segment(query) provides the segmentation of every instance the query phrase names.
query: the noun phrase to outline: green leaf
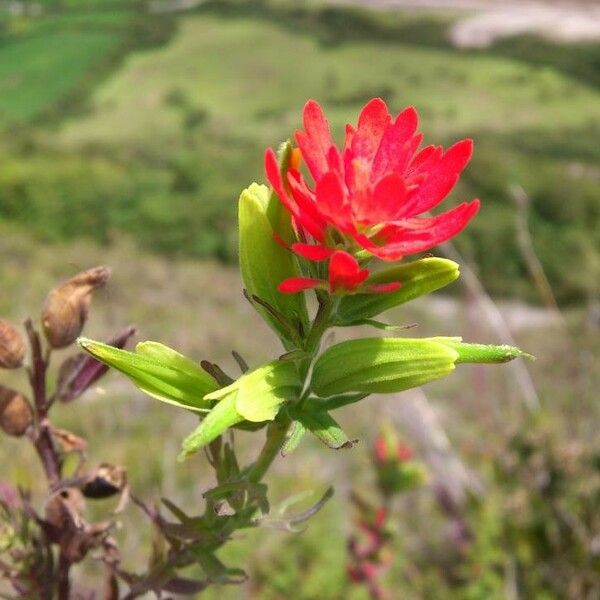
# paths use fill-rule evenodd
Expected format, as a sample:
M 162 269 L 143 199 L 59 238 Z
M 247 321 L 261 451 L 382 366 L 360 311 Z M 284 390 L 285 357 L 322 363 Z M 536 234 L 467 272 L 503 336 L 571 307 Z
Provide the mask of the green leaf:
M 230 394 L 218 402 L 215 406 L 201 422 L 199 426 L 183 441 L 179 460 L 183 460 L 211 442 L 215 439 L 230 427 L 242 421 L 243 417 L 236 411 L 236 394 Z
M 165 402 L 199 412 L 203 412 L 210 409 L 211 404 L 203 399 L 206 394 L 218 389 L 218 384 L 214 379 L 191 360 L 171 349 L 155 342 L 138 343 L 136 354 L 85 338 L 79 338 L 79 345 L 95 358 L 128 376 L 136 386 L 151 396 Z
M 324 399 L 315 397 L 309 397 L 306 403 L 307 406 L 314 407 L 314 410 L 329 411 L 337 409 L 347 405 L 355 403 L 365 398 L 369 395 L 369 392 L 358 392 L 354 393 L 337 395 Z
M 308 325 L 308 318 L 304 294 L 283 294 L 276 289 L 284 279 L 300 276 L 299 264 L 292 252 L 280 246 L 274 239 L 274 230 L 267 214 L 272 194 L 266 186 L 253 184 L 243 191 L 239 200 L 239 211 L 240 243 L 239 254 L 242 279 L 250 297 L 256 296 L 272 307 L 290 323 L 288 327 L 263 306 L 255 306 L 258 312 L 283 339 L 293 341 L 293 333 L 299 326 L 306 330 Z M 271 214 L 272 220 L 277 217 Z
M 351 448 L 354 444 L 348 437 L 338 423 L 325 411 L 302 411 L 298 410 L 292 412 L 293 417 L 297 419 L 301 424 L 321 441 L 329 447 L 333 449 Z
M 206 396 L 206 400 L 217 400 L 234 395 L 236 411 L 247 420 L 253 422 L 259 422 L 273 420 L 277 414 L 281 405 L 286 401 L 295 398 L 300 391 L 301 385 L 296 367 L 293 362 L 282 362 L 276 360 L 261 366 L 256 369 L 245 374 L 229 386 L 220 389 Z
M 303 424 L 299 421 L 295 421 L 292 426 L 289 433 L 287 438 L 284 443 L 281 452 L 282 456 L 287 456 L 293 452 L 298 446 L 304 436 L 306 430 Z
M 457 363 L 502 363 L 509 362 L 517 358 L 521 358 L 536 359 L 530 354 L 522 351 L 517 347 L 506 345 L 490 345 L 467 343 L 463 343 L 460 337 L 439 337 L 430 339 L 444 344 L 453 349 L 458 353 Z
M 365 338 L 340 343 L 330 347 L 317 359 L 313 370 L 312 389 L 318 396 L 327 397 L 352 391 L 360 392 L 381 393 L 397 392 L 419 386 L 445 376 L 454 370 L 454 364 L 458 357 L 458 352 L 446 345 L 435 341 L 415 339 L 393 338 Z
M 389 309 L 441 288 L 447 285 L 459 277 L 459 267 L 457 263 L 447 259 L 431 257 L 418 260 L 410 263 L 402 264 L 375 273 L 368 279 L 365 285 L 387 283 L 399 281 L 403 285 L 399 290 L 389 293 L 379 293 L 348 295 L 342 297 L 337 309 L 335 319 L 336 325 L 343 326 L 352 325 L 360 321 L 376 316 Z

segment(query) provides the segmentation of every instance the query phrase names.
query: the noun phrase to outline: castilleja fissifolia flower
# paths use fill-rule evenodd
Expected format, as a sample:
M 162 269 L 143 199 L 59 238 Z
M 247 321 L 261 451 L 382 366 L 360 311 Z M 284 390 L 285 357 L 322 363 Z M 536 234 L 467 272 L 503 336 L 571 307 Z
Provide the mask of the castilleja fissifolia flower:
M 472 200 L 435 216 L 422 216 L 442 202 L 452 190 L 471 157 L 473 144 L 470 139 L 461 140 L 445 151 L 441 146 L 430 145 L 419 150 L 423 137 L 417 130 L 418 116 L 414 107 L 406 108 L 393 120 L 383 99 L 374 98 L 360 112 L 357 128 L 347 124 L 345 141 L 341 150 L 334 144 L 327 121 L 319 104 L 312 99 L 304 107 L 304 130 L 297 131 L 296 138 L 300 153 L 314 182 L 312 188 L 300 172 L 298 156 L 292 160 L 286 172 L 282 174 L 274 150 L 268 149 L 265 156 L 266 175 L 277 195 L 292 216 L 299 241 L 291 245 L 292 251 L 309 261 L 328 261 L 328 281 L 318 277 L 298 277 L 283 281 L 279 291 L 291 294 L 312 287 L 326 287 L 331 292 L 389 292 L 398 288 L 399 284 L 368 286 L 366 263 L 373 257 L 386 261 L 398 261 L 404 256 L 425 251 L 456 236 L 479 210 L 479 200 Z

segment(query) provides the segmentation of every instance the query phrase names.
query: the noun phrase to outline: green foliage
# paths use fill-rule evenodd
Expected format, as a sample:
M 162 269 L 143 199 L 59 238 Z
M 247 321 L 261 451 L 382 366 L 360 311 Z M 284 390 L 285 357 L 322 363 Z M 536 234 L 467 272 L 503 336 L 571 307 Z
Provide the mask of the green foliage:
M 425 258 L 420 260 L 399 265 L 379 271 L 370 277 L 366 284 L 377 284 L 395 282 L 401 282 L 401 288 L 395 292 L 380 294 L 363 294 L 349 295 L 342 297 L 336 309 L 335 320 L 337 325 L 350 325 L 356 322 L 376 316 L 389 309 L 441 288 L 457 279 L 459 275 L 459 266 L 451 260 L 436 258 Z
M 418 107 L 427 138 L 438 143 L 469 135 L 477 141 L 473 164 L 465 174 L 455 198 L 481 197 L 482 211 L 458 242 L 460 249 L 480 266 L 483 282 L 492 293 L 538 299 L 516 240 L 514 213 L 509 184 L 520 183 L 531 196 L 530 226 L 535 247 L 560 302 L 575 302 L 597 293 L 600 216 L 597 208 L 597 137 L 600 120 L 594 45 L 560 46 L 527 38 L 507 40 L 487 50 L 459 51 L 448 46 L 444 31 L 446 23 L 408 14 L 390 15 L 340 7 L 291 6 L 286 3 L 206 2 L 194 15 L 181 16 L 175 33 L 174 17 L 154 15 L 111 3 L 102 10 L 73 10 L 63 2 L 60 14 L 11 24 L 0 50 L 0 88 L 0 123 L 20 125 L 0 146 L 0 215 L 46 240 L 59 241 L 85 236 L 104 243 L 124 233 L 154 252 L 232 261 L 236 258 L 235 202 L 241 184 L 256 178 L 263 148 L 288 135 L 292 116 L 308 96 L 322 101 L 337 133 L 365 100 L 379 93 L 396 109 L 411 103 Z M 136 52 L 123 64 L 132 51 L 160 45 L 171 42 L 152 52 Z M 99 87 L 109 71 L 124 66 Z M 60 64 L 61 77 L 52 77 L 55 64 Z M 34 124 L 55 124 L 52 131 Z
M 447 375 L 453 371 L 458 355 L 456 351 L 445 345 L 434 341 L 414 339 L 390 338 L 362 338 L 339 343 L 327 349 L 318 359 L 314 367 L 311 387 L 319 396 L 326 397 L 352 391 L 358 391 L 374 393 L 389 393 L 413 388 Z
M 195 411 L 206 412 L 211 406 L 203 397 L 219 387 L 215 380 L 195 363 L 172 349 L 156 342 L 145 342 L 137 345 L 136 354 L 84 338 L 79 338 L 80 346 L 98 360 L 125 374 L 143 391 L 160 400 Z
M 233 383 L 205 396 L 206 401 L 216 401 L 216 404 L 200 424 L 183 442 L 181 458 L 185 458 L 210 443 L 230 427 L 246 420 L 252 423 L 260 423 L 274 420 L 283 404 L 295 400 L 300 392 L 300 381 L 296 366 L 291 362 L 273 361 L 246 373 Z
M 269 218 L 270 205 L 279 206 L 279 201 L 272 195 L 267 187 L 254 184 L 242 192 L 239 202 L 239 235 L 240 243 L 239 252 L 241 276 L 246 290 L 250 298 L 258 297 L 253 304 L 274 330 L 283 338 L 291 341 L 299 339 L 300 333 L 307 330 L 308 316 L 303 294 L 282 294 L 276 287 L 286 278 L 299 276 L 300 272 L 296 259 L 292 252 L 280 245 L 274 238 L 274 231 Z M 276 231 L 281 238 L 286 235 L 283 231 Z M 288 229 L 292 227 L 288 220 Z

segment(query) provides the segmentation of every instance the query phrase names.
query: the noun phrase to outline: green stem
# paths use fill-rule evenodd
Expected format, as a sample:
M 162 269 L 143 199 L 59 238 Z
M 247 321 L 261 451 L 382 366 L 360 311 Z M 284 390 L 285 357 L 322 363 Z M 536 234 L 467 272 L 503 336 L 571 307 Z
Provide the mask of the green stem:
M 305 349 L 308 354 L 313 355 L 318 349 L 322 337 L 330 324 L 329 319 L 332 313 L 334 306 L 333 300 L 329 296 L 325 298 L 319 297 L 319 307 L 311 328 L 307 337 L 305 344 Z
M 292 421 L 289 417 L 282 415 L 280 419 L 272 423 L 267 430 L 267 439 L 256 461 L 247 474 L 248 480 L 254 483 L 260 482 L 277 456 L 283 444 Z M 330 325 L 330 318 L 335 306 L 333 299 L 328 296 L 319 296 L 319 306 L 311 328 L 306 338 L 304 349 L 310 356 L 302 370 L 305 378 L 309 370 L 312 359 L 318 350 L 322 337 Z
M 256 483 L 260 482 L 270 467 L 277 456 L 285 440 L 286 435 L 291 423 L 291 419 L 287 416 L 278 421 L 274 421 L 269 427 L 267 431 L 267 439 L 256 461 L 246 476 L 250 482 Z

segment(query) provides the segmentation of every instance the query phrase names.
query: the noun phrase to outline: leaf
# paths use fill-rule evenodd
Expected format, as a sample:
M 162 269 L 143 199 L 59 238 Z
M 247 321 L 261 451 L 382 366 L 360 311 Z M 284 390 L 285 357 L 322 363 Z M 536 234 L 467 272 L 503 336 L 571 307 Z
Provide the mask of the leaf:
M 316 361 L 313 372 L 312 389 L 318 396 L 327 397 L 353 391 L 359 392 L 380 393 L 396 392 L 412 388 L 443 377 L 453 371 L 458 355 L 456 350 L 436 341 L 398 338 L 366 338 L 342 342 L 327 349 Z
M 291 532 L 298 532 L 302 531 L 301 525 L 302 525 L 320 511 L 325 505 L 334 495 L 334 491 L 333 487 L 329 487 L 320 499 L 312 506 L 302 512 L 280 520 L 266 521 L 265 526 L 275 529 L 280 529 Z M 295 502 L 298 498 L 297 496 L 292 498 Z
M 299 411 L 292 411 L 293 416 L 309 431 L 330 448 L 335 449 L 350 448 L 354 445 L 336 421 L 325 411 Z
M 206 394 L 217 389 L 218 385 L 214 379 L 191 360 L 171 349 L 155 342 L 146 342 L 138 345 L 138 353 L 130 352 L 84 338 L 80 338 L 79 343 L 81 347 L 98 360 L 125 374 L 144 392 L 162 401 L 196 411 L 207 411 L 211 405 L 203 398 Z
M 239 251 L 240 267 L 244 286 L 251 298 L 256 296 L 290 321 L 291 329 L 297 329 L 298 325 L 307 330 L 308 318 L 304 294 L 283 294 L 276 289 L 283 280 L 300 275 L 299 265 L 293 253 L 276 242 L 274 238 L 274 230 L 267 214 L 271 200 L 271 194 L 268 187 L 254 183 L 241 194 L 239 201 L 239 234 L 240 244 Z M 263 306 L 254 305 L 256 309 L 270 326 L 284 339 L 293 341 L 290 329 Z M 271 219 L 278 219 L 271 208 Z
M 276 360 L 261 366 L 243 375 L 231 385 L 216 391 L 206 396 L 206 400 L 219 400 L 228 395 L 235 394 L 235 405 L 237 412 L 247 420 L 253 422 L 260 422 L 273 420 L 284 402 L 295 397 L 299 391 L 301 384 L 296 367 L 293 362 L 284 362 Z
M 455 350 L 458 354 L 457 363 L 502 363 L 509 362 L 517 358 L 526 358 L 535 360 L 534 356 L 521 350 L 516 347 L 508 345 L 489 345 L 468 343 L 464 343 L 460 337 L 439 337 L 430 339 L 443 344 Z
M 179 461 L 183 460 L 211 442 L 215 439 L 230 427 L 242 421 L 243 417 L 236 411 L 236 393 L 230 393 L 224 398 L 220 400 L 201 422 L 199 426 L 183 441 Z
M 352 325 L 359 321 L 376 316 L 389 309 L 441 288 L 447 285 L 459 277 L 459 267 L 457 263 L 447 259 L 431 257 L 422 259 L 409 263 L 403 264 L 377 272 L 366 281 L 365 285 L 388 283 L 399 281 L 403 286 L 395 292 L 348 295 L 342 297 L 338 306 L 335 317 L 335 324 L 341 326 Z
M 295 421 L 292 426 L 289 433 L 287 438 L 284 443 L 281 451 L 281 455 L 285 457 L 291 454 L 298 446 L 304 436 L 306 430 L 303 424 L 299 421 Z
M 377 329 L 390 332 L 403 330 L 410 329 L 416 326 L 418 324 L 402 325 L 394 325 L 390 324 L 380 321 L 372 319 L 363 319 L 354 322 L 350 325 L 355 326 L 359 326 L 364 325 L 373 327 Z
M 355 403 L 363 399 L 369 395 L 369 392 L 358 392 L 356 393 L 342 394 L 333 396 L 326 399 L 311 397 L 308 400 L 306 404 L 314 408 L 314 410 L 321 411 L 329 411 L 337 409 L 347 405 Z

